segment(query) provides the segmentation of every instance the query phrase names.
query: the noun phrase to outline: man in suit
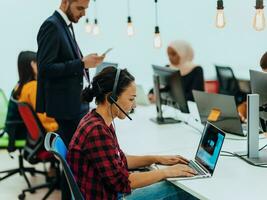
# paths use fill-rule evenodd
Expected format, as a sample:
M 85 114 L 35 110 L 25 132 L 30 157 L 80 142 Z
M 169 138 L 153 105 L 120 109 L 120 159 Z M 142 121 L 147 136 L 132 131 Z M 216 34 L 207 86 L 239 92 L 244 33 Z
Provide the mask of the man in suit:
M 41 26 L 37 36 L 38 48 L 37 56 L 38 68 L 38 83 L 36 107 L 37 112 L 41 113 L 46 112 L 48 116 L 55 118 L 59 126 L 58 132 L 68 147 L 68 145 L 76 129 L 80 120 L 89 109 L 88 104 L 81 103 L 80 96 L 83 86 L 83 77 L 84 75 L 89 84 L 89 74 L 88 69 L 95 67 L 103 61 L 104 56 L 99 56 L 96 54 L 91 54 L 83 57 L 75 38 L 74 31 L 72 25 L 74 23 L 78 23 L 79 19 L 84 16 L 89 4 L 89 0 L 62 0 L 61 3 L 60 8 L 55 11 L 53 15 L 48 18 Z

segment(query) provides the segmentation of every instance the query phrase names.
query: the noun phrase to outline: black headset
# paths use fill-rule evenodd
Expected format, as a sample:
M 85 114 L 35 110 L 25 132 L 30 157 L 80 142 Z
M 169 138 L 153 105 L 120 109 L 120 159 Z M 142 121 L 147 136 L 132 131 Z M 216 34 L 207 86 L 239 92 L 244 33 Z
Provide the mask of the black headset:
M 117 68 L 117 70 L 115 78 L 113 87 L 111 95 L 108 97 L 108 100 L 111 104 L 115 103 L 118 99 L 117 92 L 117 88 L 118 84 L 121 71 L 121 69 Z
M 131 120 L 133 119 L 116 103 L 118 99 L 117 92 L 117 88 L 118 84 L 121 71 L 121 69 L 117 68 L 117 70 L 114 83 L 113 88 L 111 95 L 108 96 L 108 100 L 110 104 L 115 104 L 115 106 L 119 108 L 119 110 L 123 112 L 127 117 L 128 118 Z

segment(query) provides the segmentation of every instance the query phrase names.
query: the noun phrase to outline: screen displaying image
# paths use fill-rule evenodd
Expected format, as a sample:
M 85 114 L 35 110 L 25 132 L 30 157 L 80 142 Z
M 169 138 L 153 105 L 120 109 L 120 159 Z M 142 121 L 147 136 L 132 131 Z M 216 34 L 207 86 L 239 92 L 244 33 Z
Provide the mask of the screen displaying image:
M 204 166 L 208 169 L 212 171 L 214 170 L 217 160 L 219 156 L 222 145 L 223 144 L 224 136 L 222 133 L 218 132 L 214 132 L 215 129 L 208 129 L 204 136 L 203 137 L 201 143 L 199 147 L 196 155 L 196 159 Z

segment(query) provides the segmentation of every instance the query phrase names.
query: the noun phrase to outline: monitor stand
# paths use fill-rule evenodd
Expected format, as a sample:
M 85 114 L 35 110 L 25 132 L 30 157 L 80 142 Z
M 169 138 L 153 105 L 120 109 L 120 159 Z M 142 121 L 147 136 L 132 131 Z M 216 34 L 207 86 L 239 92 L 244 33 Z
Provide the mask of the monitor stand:
M 181 121 L 182 120 L 177 120 L 173 118 L 168 117 L 164 118 L 160 118 L 156 117 L 158 118 L 151 118 L 151 122 L 152 121 L 160 125 L 165 124 L 171 124 L 180 123 Z
M 259 152 L 257 157 L 250 157 L 246 151 L 240 152 L 236 152 L 236 154 L 240 156 L 240 157 L 253 165 L 257 165 L 258 166 L 263 165 L 267 165 L 267 150 L 265 149 L 264 149 L 260 151 Z
M 155 75 L 153 76 L 154 80 L 154 91 L 156 98 L 156 103 L 157 117 L 155 118 L 153 118 L 150 120 L 158 124 L 170 124 L 179 123 L 182 121 L 167 117 L 163 117 L 162 104 L 162 100 L 160 94 L 160 87 L 159 76 L 157 75 Z
M 247 137 L 247 151 L 240 152 L 236 152 L 236 154 L 240 156 L 240 157 L 253 165 L 258 165 L 256 166 L 263 165 L 267 165 L 267 150 L 265 149 L 261 149 L 263 150 L 259 151 L 259 103 L 259 95 L 257 94 L 249 94 L 247 98 L 248 102 L 247 106 L 248 116 L 248 124 L 247 128 L 248 132 Z

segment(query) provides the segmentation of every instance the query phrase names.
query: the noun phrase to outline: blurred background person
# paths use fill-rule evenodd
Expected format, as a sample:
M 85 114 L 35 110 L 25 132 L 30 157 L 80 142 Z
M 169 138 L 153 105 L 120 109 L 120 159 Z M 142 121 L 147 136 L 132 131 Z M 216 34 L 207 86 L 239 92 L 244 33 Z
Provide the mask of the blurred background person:
M 194 57 L 194 53 L 193 49 L 189 43 L 183 40 L 175 40 L 170 43 L 167 48 L 167 53 L 169 61 L 169 65 L 166 66 L 169 67 L 174 68 L 179 70 L 182 77 L 182 82 L 186 100 L 189 101 L 194 101 L 193 97 L 192 90 L 195 90 L 204 91 L 204 79 L 203 70 L 201 66 L 194 63 L 193 61 Z M 151 103 L 155 103 L 156 99 L 154 94 L 153 89 L 151 89 L 148 94 L 148 98 Z
M 30 105 L 35 112 L 36 106 L 37 82 L 36 77 L 37 79 L 37 68 L 36 53 L 31 51 L 23 51 L 19 54 L 17 63 L 18 67 L 18 72 L 19 78 L 18 82 L 12 92 L 11 97 L 12 98 L 20 102 L 24 102 Z M 14 145 L 15 139 L 26 138 L 27 131 L 24 124 L 13 125 L 11 124 L 5 127 L 7 127 L 6 133 L 14 133 L 9 135 L 10 139 Z M 37 115 L 46 132 L 57 131 L 58 125 L 54 118 L 47 117 L 46 113 L 37 113 Z M 6 121 L 20 121 L 22 120 L 18 111 L 17 105 L 13 101 L 9 101 L 7 117 Z M 48 172 L 48 176 L 52 177 L 56 175 L 55 163 L 51 162 L 50 168 Z M 15 128 L 14 132 L 9 130 Z M 10 148 L 13 148 L 11 143 Z
M 246 122 L 247 116 L 247 101 L 242 102 L 239 106 L 238 104 L 238 110 L 240 118 L 242 122 Z M 262 56 L 260 60 L 260 66 L 263 72 L 267 72 L 267 52 L 265 52 Z
M 186 101 L 187 100 L 194 101 L 192 93 L 192 90 L 195 90 L 204 91 L 204 78 L 203 71 L 202 67 L 198 65 L 193 62 L 194 57 L 194 53 L 193 49 L 189 43 L 183 40 L 175 40 L 170 43 L 167 48 L 167 53 L 169 60 L 171 69 L 172 68 L 176 68 L 180 70 L 180 73 L 182 77 L 182 82 L 185 94 Z
M 14 90 L 13 97 L 19 101 L 28 103 L 35 111 L 36 107 L 36 103 L 37 85 L 37 68 L 36 53 L 31 51 L 23 51 L 19 54 L 18 59 L 18 68 L 19 80 Z M 46 113 L 37 113 L 37 115 L 46 131 L 46 132 L 55 131 L 58 129 L 58 125 L 54 119 L 46 116 Z

